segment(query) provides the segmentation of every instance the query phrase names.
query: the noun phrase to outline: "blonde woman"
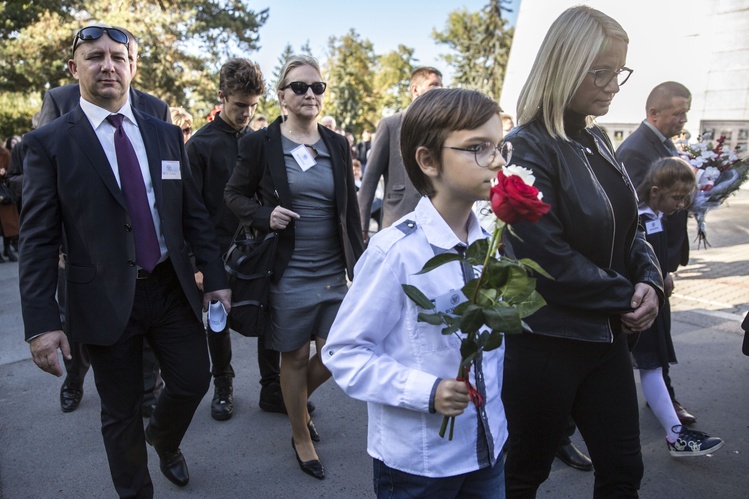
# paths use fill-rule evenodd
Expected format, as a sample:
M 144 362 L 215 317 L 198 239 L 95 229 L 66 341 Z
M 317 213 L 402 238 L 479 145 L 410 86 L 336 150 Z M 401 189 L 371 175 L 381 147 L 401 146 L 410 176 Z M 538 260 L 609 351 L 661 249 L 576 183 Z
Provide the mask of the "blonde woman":
M 181 128 L 182 129 L 183 137 L 185 143 L 189 140 L 192 134 L 192 130 L 193 120 L 191 114 L 186 111 L 183 107 L 170 107 L 170 112 L 173 124 Z
M 267 347 L 281 351 L 281 387 L 292 429 L 292 446 L 301 470 L 318 479 L 325 478 L 325 472 L 312 442 L 320 438 L 307 410 L 307 398 L 331 376 L 320 360 L 320 352 L 347 288 L 346 273 L 352 279 L 354 264 L 363 251 L 356 193 L 349 145 L 345 137 L 318 125 L 317 118 L 321 111 L 326 86 L 316 59 L 305 56 L 294 56 L 289 59 L 282 69 L 276 91 L 283 113 L 270 126 L 240 139 L 237 165 L 225 189 L 225 202 L 243 223 L 263 231 L 276 230 L 280 236 L 270 296 L 270 327 L 266 333 Z M 310 358 L 310 340 L 315 341 L 316 353 Z

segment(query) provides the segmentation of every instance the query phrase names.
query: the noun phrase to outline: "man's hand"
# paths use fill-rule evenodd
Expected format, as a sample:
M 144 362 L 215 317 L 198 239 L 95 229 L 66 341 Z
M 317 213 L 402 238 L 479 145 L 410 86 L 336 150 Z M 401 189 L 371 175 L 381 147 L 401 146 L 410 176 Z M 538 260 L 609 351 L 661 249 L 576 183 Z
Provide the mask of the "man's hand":
M 669 273 L 664 280 L 664 293 L 666 297 L 670 297 L 673 291 L 674 287 L 674 282 L 673 277 L 671 273 Z
M 639 283 L 635 285 L 635 291 L 631 300 L 631 307 L 635 310 L 621 316 L 622 323 L 625 327 L 633 332 L 639 332 L 649 328 L 652 324 L 658 314 L 659 306 L 658 297 L 654 289 L 650 285 L 643 283 Z
M 204 293 L 203 298 L 203 310 L 206 312 L 211 301 L 216 300 L 222 303 L 228 315 L 231 309 L 231 289 L 222 289 Z
M 194 274 L 195 281 L 197 286 L 200 291 L 204 291 L 203 285 L 204 281 L 202 272 L 198 271 Z
M 470 400 L 468 389 L 464 381 L 458 381 L 454 379 L 443 379 L 438 385 L 435 394 L 434 407 L 437 412 L 445 416 L 457 416 L 463 413 Z
M 69 360 L 72 358 L 67 337 L 62 330 L 55 330 L 38 335 L 30 341 L 30 349 L 33 360 L 38 367 L 44 371 L 59 377 L 63 374 L 58 358 L 57 349 L 60 349 L 65 359 Z

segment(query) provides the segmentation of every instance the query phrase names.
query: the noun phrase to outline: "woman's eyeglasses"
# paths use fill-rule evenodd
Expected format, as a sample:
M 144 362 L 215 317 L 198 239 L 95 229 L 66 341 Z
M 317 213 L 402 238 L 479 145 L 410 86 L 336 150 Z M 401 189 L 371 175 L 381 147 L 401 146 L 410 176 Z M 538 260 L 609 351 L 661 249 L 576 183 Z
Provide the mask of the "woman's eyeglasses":
M 605 69 L 591 70 L 586 73 L 594 74 L 594 85 L 599 88 L 603 89 L 616 77 L 618 86 L 624 85 L 632 74 L 633 70 L 626 67 L 624 67 L 617 71 L 609 69 Z
M 509 164 L 512 156 L 512 144 L 509 142 L 504 142 L 500 145 L 496 145 L 492 142 L 484 142 L 473 146 L 464 148 L 449 146 L 442 146 L 444 148 L 474 153 L 475 160 L 478 166 L 484 168 L 488 168 L 492 166 L 498 152 L 506 164 Z
M 111 39 L 116 42 L 128 46 L 129 42 L 129 38 L 127 34 L 120 30 L 115 28 L 108 28 L 91 26 L 89 27 L 85 27 L 78 31 L 74 40 L 73 49 L 73 53 L 74 53 L 80 41 L 90 41 L 99 39 L 106 32 Z
M 285 86 L 280 88 L 280 90 L 284 90 L 290 88 L 297 95 L 302 95 L 306 94 L 308 89 L 312 88 L 313 93 L 316 95 L 321 95 L 325 92 L 326 88 L 326 82 L 317 82 L 310 84 L 304 82 L 296 81 L 292 82 Z

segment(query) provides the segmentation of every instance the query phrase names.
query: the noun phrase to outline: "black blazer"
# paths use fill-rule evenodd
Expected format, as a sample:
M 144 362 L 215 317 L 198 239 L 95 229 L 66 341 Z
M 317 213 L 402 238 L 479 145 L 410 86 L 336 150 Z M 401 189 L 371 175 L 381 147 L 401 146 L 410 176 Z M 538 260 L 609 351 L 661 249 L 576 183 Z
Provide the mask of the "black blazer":
M 291 210 L 292 196 L 289 187 L 281 141 L 280 117 L 267 128 L 259 130 L 240 139 L 237 163 L 225 190 L 225 202 L 243 224 L 265 231 L 270 230 L 270 215 L 275 207 L 280 205 Z M 333 170 L 339 231 L 337 235 L 344 253 L 349 278 L 353 280 L 353 267 L 363 252 L 363 246 L 356 191 L 348 141 L 345 137 L 318 125 L 318 130 L 330 153 Z M 294 220 L 281 232 L 276 261 L 274 268 L 274 280 L 280 279 L 294 251 Z
M 76 83 L 49 89 L 44 96 L 40 116 L 39 127 L 43 126 L 73 109 L 78 105 L 80 97 L 80 86 Z M 172 123 L 168 103 L 154 96 L 130 87 L 130 103 L 133 108 L 168 123 Z
M 672 152 L 668 149 L 650 127 L 641 122 L 639 127 L 628 137 L 622 143 L 617 150 L 617 157 L 621 160 L 636 188 L 641 183 L 651 165 L 659 159 L 673 156 Z M 679 265 L 688 265 L 690 245 L 687 230 L 688 211 L 682 210 L 664 218 L 667 229 L 669 254 L 668 271 L 672 272 L 676 271 Z
M 55 296 L 57 285 L 58 250 L 63 242 L 67 252 L 66 279 L 67 286 L 66 331 L 73 341 L 106 346 L 115 343 L 122 335 L 133 305 L 137 272 L 134 241 L 130 218 L 110 164 L 89 121 L 80 106 L 24 137 L 27 150 L 24 167 L 22 223 L 20 239 L 19 278 L 26 339 L 48 331 L 61 329 L 60 316 Z M 194 282 L 193 269 L 188 256 L 188 244 L 204 277 L 205 291 L 228 288 L 218 246 L 204 206 L 191 175 L 180 128 L 134 110 L 147 153 L 158 212 L 170 259 L 183 290 L 197 318 L 201 320 L 202 298 Z M 162 161 L 180 161 L 181 179 L 162 179 Z

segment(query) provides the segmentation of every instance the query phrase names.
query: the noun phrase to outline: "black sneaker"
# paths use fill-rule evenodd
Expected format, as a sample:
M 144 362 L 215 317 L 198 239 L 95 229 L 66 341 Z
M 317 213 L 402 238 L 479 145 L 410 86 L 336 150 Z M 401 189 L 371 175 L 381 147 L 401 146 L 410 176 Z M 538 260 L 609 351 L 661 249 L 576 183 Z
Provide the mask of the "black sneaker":
M 720 449 L 724 445 L 724 441 L 717 437 L 711 437 L 705 433 L 693 430 L 687 429 L 681 425 L 678 439 L 673 443 L 667 441 L 667 446 L 672 457 L 682 457 L 701 456 L 712 453 Z M 672 427 L 672 431 L 676 432 L 679 425 Z
M 230 419 L 233 414 L 233 385 L 231 376 L 222 376 L 214 378 L 215 390 L 211 405 L 211 415 L 215 420 L 222 421 Z

